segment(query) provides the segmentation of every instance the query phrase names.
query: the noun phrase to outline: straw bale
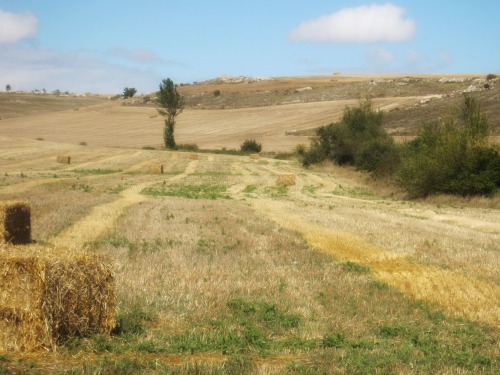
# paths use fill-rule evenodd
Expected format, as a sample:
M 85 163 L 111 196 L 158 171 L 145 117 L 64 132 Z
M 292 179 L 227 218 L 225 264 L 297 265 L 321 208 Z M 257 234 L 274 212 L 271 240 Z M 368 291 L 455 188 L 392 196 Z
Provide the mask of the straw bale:
M 161 164 L 155 164 L 153 165 L 149 165 L 148 168 L 148 173 L 155 174 L 163 174 L 163 165 Z
M 31 211 L 31 206 L 28 202 L 20 201 L 5 201 L 0 203 L 0 242 L 8 242 L 14 244 L 27 244 L 31 242 L 31 219 L 30 215 Z
M 276 176 L 276 186 L 290 186 L 295 185 L 295 175 L 293 174 L 281 174 Z
M 250 159 L 255 160 L 259 160 L 260 158 L 260 154 L 256 153 L 255 154 L 251 154 L 249 155 Z
M 199 155 L 197 154 L 190 154 L 190 160 L 197 160 L 199 159 Z
M 56 161 L 57 159 L 57 162 L 65 164 L 70 164 L 71 157 L 69 156 L 57 156 Z
M 28 351 L 40 349 L 55 350 L 62 338 L 73 336 L 87 336 L 95 334 L 109 334 L 115 323 L 114 276 L 110 260 L 106 256 L 82 251 L 57 249 L 38 245 L 24 246 L 14 246 L 0 243 L 0 351 L 21 350 Z

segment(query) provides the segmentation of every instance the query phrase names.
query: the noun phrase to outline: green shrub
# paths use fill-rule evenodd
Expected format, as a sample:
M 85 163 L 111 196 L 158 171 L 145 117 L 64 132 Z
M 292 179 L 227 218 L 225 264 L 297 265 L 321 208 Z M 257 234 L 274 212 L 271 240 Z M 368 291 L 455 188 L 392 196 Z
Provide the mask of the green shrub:
M 500 156 L 497 150 L 487 145 L 487 141 L 489 133 L 489 124 L 487 118 L 481 113 L 479 105 L 475 98 L 465 95 L 462 107 L 458 115 L 443 124 L 434 123 L 424 123 L 417 138 L 403 147 L 398 175 L 402 185 L 412 197 L 422 197 L 436 193 L 446 193 L 466 196 L 475 195 L 492 195 L 500 185 Z
M 293 152 L 295 155 L 302 156 L 305 154 L 307 149 L 306 145 L 302 144 L 297 144 L 293 150 Z
M 176 150 L 181 151 L 188 151 L 195 152 L 199 151 L 199 148 L 197 144 L 177 144 L 176 146 Z
M 257 153 L 261 152 L 262 148 L 262 145 L 258 143 L 256 142 L 258 141 L 251 139 L 253 140 L 246 140 L 241 144 L 240 149 L 243 152 L 253 152 Z
M 308 167 L 313 164 L 320 163 L 326 159 L 326 153 L 322 145 L 317 141 L 313 141 L 310 145 L 304 152 L 302 156 L 302 164 L 304 167 Z
M 125 99 L 128 98 L 132 98 L 137 92 L 138 91 L 134 88 L 131 88 L 125 87 L 123 92 L 123 96 Z
M 383 116 L 381 112 L 373 110 L 370 101 L 365 101 L 355 108 L 347 108 L 339 122 L 320 127 L 317 131 L 320 141 L 313 141 L 303 155 L 302 164 L 305 166 L 328 159 L 340 165 L 353 165 L 360 169 L 381 174 L 391 173 L 396 169 L 398 160 L 396 147 L 392 139 L 382 127 Z

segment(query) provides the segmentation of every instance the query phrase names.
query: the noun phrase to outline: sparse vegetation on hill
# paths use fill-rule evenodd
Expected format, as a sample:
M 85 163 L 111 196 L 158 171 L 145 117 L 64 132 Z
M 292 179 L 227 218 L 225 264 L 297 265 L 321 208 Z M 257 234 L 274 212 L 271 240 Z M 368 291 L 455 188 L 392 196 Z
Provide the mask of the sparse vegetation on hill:
M 360 104 L 358 108 L 347 108 L 339 122 L 317 129 L 318 140 L 314 140 L 308 149 L 302 152 L 302 162 L 305 167 L 328 159 L 340 165 L 352 165 L 361 170 L 372 172 L 377 175 L 388 175 L 397 174 L 402 185 L 412 197 L 420 197 L 436 193 L 446 193 L 466 196 L 477 195 L 492 195 L 500 186 L 500 154 L 497 147 L 489 146 L 488 141 L 490 130 L 488 118 L 482 113 L 477 99 L 464 93 L 463 104 L 458 114 L 443 123 L 437 121 L 425 123 L 416 139 L 398 148 L 382 127 L 382 113 L 373 111 L 369 101 Z
M 248 139 L 243 142 L 240 147 L 240 150 L 243 152 L 253 153 L 257 153 L 261 152 L 262 148 L 262 144 L 258 143 L 256 140 L 252 139 Z
M 488 145 L 488 136 L 490 132 L 488 119 L 482 114 L 477 99 L 466 95 L 459 114 L 443 123 L 435 122 L 424 123 L 418 137 L 403 147 L 401 162 L 398 174 L 403 185 L 412 196 L 419 197 L 435 193 L 447 193 L 467 196 L 474 195 L 492 195 L 500 186 L 500 154 L 497 148 Z
M 306 166 L 328 159 L 340 165 L 352 165 L 360 169 L 381 175 L 391 173 L 397 166 L 398 156 L 394 142 L 382 127 L 383 112 L 373 110 L 370 101 L 364 101 L 356 108 L 347 108 L 341 120 L 322 127 L 317 130 L 318 140 L 313 142 L 309 149 L 303 152 L 302 163 Z

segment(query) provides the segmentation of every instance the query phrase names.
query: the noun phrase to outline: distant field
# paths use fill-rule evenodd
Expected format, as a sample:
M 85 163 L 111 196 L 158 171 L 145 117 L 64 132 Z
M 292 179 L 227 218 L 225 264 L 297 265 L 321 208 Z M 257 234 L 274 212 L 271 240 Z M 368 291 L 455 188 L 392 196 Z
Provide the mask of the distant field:
M 255 139 L 262 143 L 265 151 L 289 151 L 299 143 L 308 144 L 308 137 L 302 136 L 286 135 L 327 124 L 340 118 L 346 106 L 354 106 L 358 104 L 358 100 L 341 100 L 343 101 L 294 104 L 257 108 L 247 108 L 220 110 L 199 110 L 188 108 L 178 117 L 175 133 L 177 143 L 196 143 L 200 148 L 211 149 L 237 149 L 245 139 Z M 7 119 L 0 122 L 0 135 L 35 139 L 40 138 L 49 141 L 76 144 L 84 141 L 89 145 L 99 146 L 140 148 L 144 146 L 162 147 L 163 119 L 159 116 L 154 108 L 148 107 L 122 106 L 119 102 L 109 102 L 101 104 L 63 111 Z M 418 102 L 420 98 L 401 98 L 377 99 L 373 101 L 376 107 L 385 108 L 397 106 L 407 106 Z
M 190 85 L 179 87 L 186 100 L 186 109 L 178 118 L 175 134 L 177 143 L 194 143 L 205 149 L 237 149 L 245 139 L 255 139 L 263 144 L 264 151 L 289 151 L 299 143 L 308 144 L 307 135 L 314 134 L 315 128 L 338 120 L 346 106 L 356 106 L 361 99 L 372 98 L 375 107 L 386 112 L 385 126 L 390 133 L 396 136 L 411 136 L 416 134 L 422 121 L 447 117 L 457 106 L 461 99 L 461 92 L 473 84 L 480 85 L 470 76 L 461 76 L 458 82 L 441 83 L 438 76 L 347 76 L 283 78 L 249 83 L 213 83 Z M 146 146 L 162 148 L 163 119 L 158 116 L 154 104 L 144 104 L 144 98 L 138 97 L 124 102 L 120 100 L 111 101 L 101 96 L 80 97 L 24 94 L 1 94 L 0 99 L 0 135 L 76 144 L 84 142 L 88 145 L 141 148 Z M 500 103 L 499 88 L 492 82 L 492 89 L 477 93 L 485 113 L 489 115 L 494 135 L 500 135 Z M 213 95 L 216 90 L 221 91 L 219 96 Z

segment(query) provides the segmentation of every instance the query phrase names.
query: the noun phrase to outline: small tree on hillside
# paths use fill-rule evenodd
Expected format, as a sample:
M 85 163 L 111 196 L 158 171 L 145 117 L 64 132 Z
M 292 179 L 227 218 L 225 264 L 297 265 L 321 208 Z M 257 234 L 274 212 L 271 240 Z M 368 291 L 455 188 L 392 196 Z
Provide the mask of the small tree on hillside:
M 184 107 L 184 100 L 181 94 L 177 93 L 177 87 L 170 78 L 163 79 L 159 87 L 161 89 L 157 93 L 157 98 L 161 108 L 157 108 L 159 114 L 165 118 L 164 137 L 164 142 L 167 149 L 175 149 L 176 146 L 174 136 L 175 119 L 182 111 Z
M 123 92 L 123 96 L 125 99 L 128 98 L 132 98 L 137 92 L 138 91 L 134 88 L 130 88 L 126 87 L 125 88 Z
M 9 92 L 11 91 L 11 86 L 12 85 L 8 84 L 6 86 L 6 91 Z

